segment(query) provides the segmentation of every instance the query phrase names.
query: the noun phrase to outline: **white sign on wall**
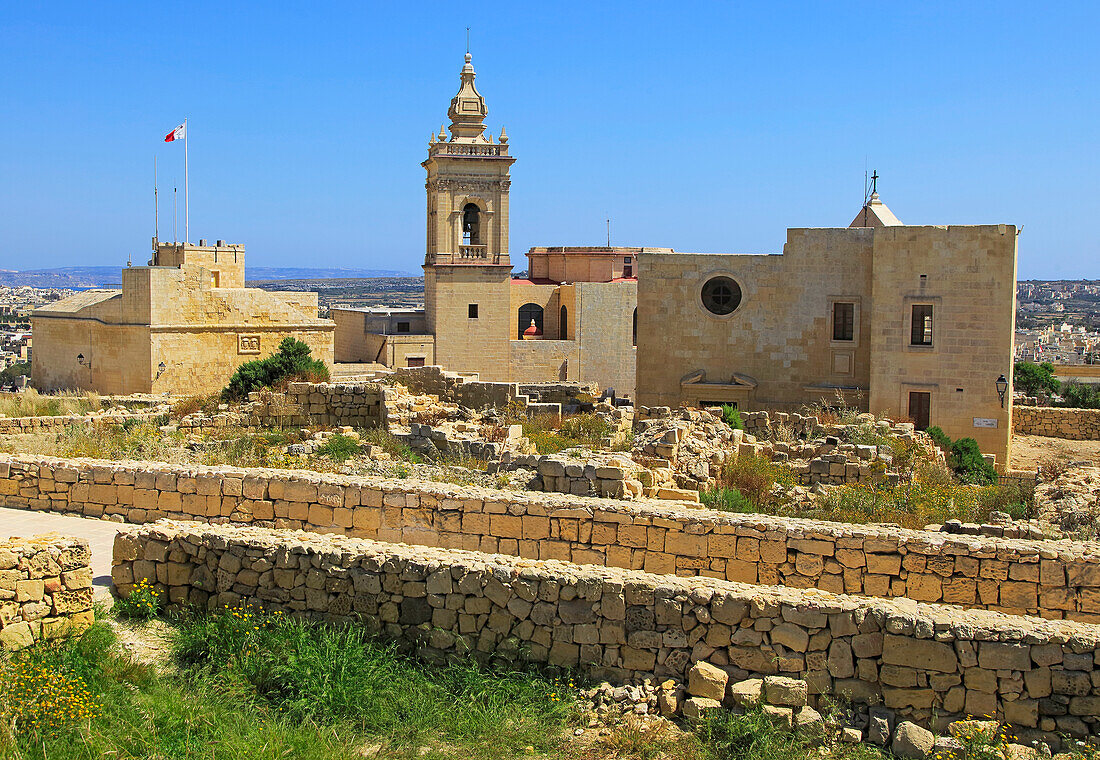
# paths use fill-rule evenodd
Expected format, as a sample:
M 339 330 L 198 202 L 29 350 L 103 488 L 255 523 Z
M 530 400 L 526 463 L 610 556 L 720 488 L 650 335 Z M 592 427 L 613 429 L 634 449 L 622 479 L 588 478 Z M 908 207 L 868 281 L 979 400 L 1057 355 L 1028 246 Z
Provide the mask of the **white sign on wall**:
M 998 428 L 998 420 L 995 418 L 985 418 L 975 417 L 973 420 L 973 427 L 978 428 Z

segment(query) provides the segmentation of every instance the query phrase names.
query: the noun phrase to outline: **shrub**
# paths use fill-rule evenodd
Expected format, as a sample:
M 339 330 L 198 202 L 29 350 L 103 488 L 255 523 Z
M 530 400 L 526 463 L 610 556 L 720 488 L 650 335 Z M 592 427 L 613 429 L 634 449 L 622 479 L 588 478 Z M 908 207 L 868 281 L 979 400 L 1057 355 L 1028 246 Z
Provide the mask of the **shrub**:
M 382 428 L 373 428 L 361 436 L 361 441 L 366 444 L 377 446 L 392 458 L 412 463 L 419 463 L 423 461 L 421 456 L 413 451 L 409 446 L 388 431 Z
M 721 408 L 721 415 L 723 420 L 730 428 L 744 430 L 744 424 L 739 411 L 735 406 L 723 404 Z
M 133 620 L 148 620 L 157 616 L 161 608 L 161 592 L 147 579 L 142 579 L 133 586 L 129 595 L 115 600 L 114 609 L 122 617 Z
M 950 452 L 952 444 L 951 440 L 939 426 L 931 426 L 925 431 L 932 439 L 937 446 L 946 452 Z
M 239 366 L 222 393 L 224 398 L 231 401 L 240 401 L 246 398 L 249 393 L 264 388 L 270 388 L 281 382 L 299 379 L 315 382 L 325 381 L 329 379 L 328 369 L 322 361 L 312 358 L 308 344 L 287 336 L 280 344 L 277 351 L 271 356 L 247 362 Z
M 171 415 L 175 418 L 182 418 L 201 411 L 207 414 L 213 414 L 217 412 L 219 397 L 217 393 L 205 396 L 188 396 L 173 404 L 171 408 Z
M 600 444 L 601 440 L 611 434 L 611 426 L 607 421 L 593 413 L 583 413 L 560 419 L 554 415 L 542 414 L 523 421 L 523 433 L 535 447 L 539 454 L 548 454 L 557 453 L 565 449 L 580 446 L 592 447 Z
M 315 453 L 321 456 L 325 456 L 339 462 L 343 462 L 355 455 L 360 451 L 360 445 L 358 441 L 348 436 L 337 433 L 328 437 Z
M 776 506 L 777 500 L 773 492 L 776 484 L 790 485 L 794 484 L 794 476 L 789 468 L 772 462 L 764 457 L 753 455 L 744 455 L 733 459 L 728 459 L 723 465 L 718 481 L 719 488 L 735 490 L 754 507 L 761 508 Z
M 952 445 L 948 463 L 963 482 L 981 485 L 987 485 L 995 483 L 997 478 L 994 468 L 983 457 L 977 443 L 972 437 L 957 439 Z
M 4 385 L 13 382 L 17 377 L 24 376 L 30 376 L 31 372 L 31 366 L 30 362 L 17 362 L 12 364 L 0 371 L 0 385 Z
M 1058 391 L 1060 383 L 1054 376 L 1054 366 L 1048 362 L 1037 364 L 1029 362 L 1018 362 L 1014 364 L 1013 379 L 1013 389 L 1022 391 L 1025 395 L 1036 396 L 1042 393 L 1054 393 Z
M 945 479 L 929 479 L 891 487 L 884 487 L 859 484 L 839 486 L 831 489 L 826 496 L 816 502 L 813 511 L 799 515 L 817 519 L 853 523 L 893 523 L 905 528 L 918 529 L 933 523 L 941 524 L 950 519 L 959 519 L 965 522 L 987 522 L 992 511 L 1005 511 L 1017 518 L 1027 517 L 1027 495 L 1020 487 L 1012 485 L 976 487 L 963 485 Z
M 1060 394 L 1063 400 L 1056 405 L 1063 407 L 1096 409 L 1100 407 L 1100 387 L 1081 383 L 1077 381 L 1072 381 L 1062 385 Z

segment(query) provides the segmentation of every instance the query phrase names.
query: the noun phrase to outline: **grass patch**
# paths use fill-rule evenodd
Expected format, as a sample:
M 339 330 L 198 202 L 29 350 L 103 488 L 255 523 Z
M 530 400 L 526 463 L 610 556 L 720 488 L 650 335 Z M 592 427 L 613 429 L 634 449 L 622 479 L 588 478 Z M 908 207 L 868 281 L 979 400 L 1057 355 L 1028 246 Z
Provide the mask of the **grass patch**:
M 105 622 L 97 622 L 77 640 L 41 644 L 0 658 L 0 678 L 11 678 L 21 670 L 70 685 L 86 708 L 78 721 L 40 720 L 34 725 L 10 718 L 31 708 L 30 700 L 37 700 L 37 714 L 63 717 L 55 705 L 43 705 L 41 692 L 27 696 L 5 689 L 0 697 L 0 756 L 17 760 L 90 760 L 103 757 L 128 758 L 171 758 L 175 760 L 225 760 L 241 758 L 268 760 L 291 757 L 307 760 L 332 760 L 354 756 L 355 744 L 337 739 L 332 732 L 247 703 L 230 685 L 198 680 L 186 682 L 157 674 L 116 651 L 113 633 Z
M 776 728 L 759 710 L 737 716 L 727 711 L 715 711 L 712 717 L 695 724 L 695 733 L 711 758 L 736 758 L 740 760 L 802 760 L 819 756 L 818 748 L 812 740 L 797 733 Z M 837 744 L 830 748 L 829 757 L 844 760 L 886 760 L 892 756 L 871 745 L 863 744 Z
M 572 447 L 586 447 L 591 448 L 599 446 L 602 440 L 612 435 L 611 424 L 594 413 L 582 413 L 558 419 L 555 415 L 537 415 L 522 422 L 524 436 L 528 438 L 539 454 L 553 454 Z
M 93 393 L 55 395 L 43 394 L 32 388 L 28 388 L 16 394 L 0 394 L 0 415 L 11 417 L 31 417 L 77 415 L 83 415 L 102 409 L 102 404 L 98 395 Z
M 57 438 L 56 444 L 50 448 L 53 455 L 65 457 L 82 457 L 117 460 L 127 459 L 148 460 L 171 462 L 180 460 L 178 449 L 184 437 L 181 433 L 162 433 L 158 426 L 149 421 L 127 420 L 126 424 L 120 425 L 94 423 L 68 426 Z
M 801 512 L 799 516 L 835 521 L 855 523 L 879 522 L 894 523 L 906 528 L 920 529 L 929 524 L 944 522 L 951 519 L 981 523 L 986 522 L 993 511 L 1008 512 L 1015 520 L 1028 517 L 1027 496 L 1018 485 L 990 486 L 970 486 L 949 482 L 930 482 L 918 479 L 892 488 L 859 484 L 838 486 L 817 502 L 815 510 Z
M 323 626 L 285 617 L 237 609 L 182 621 L 176 657 L 193 679 L 233 682 L 259 704 L 293 720 L 325 726 L 336 725 L 392 744 L 412 747 L 431 742 L 463 746 L 462 757 L 497 757 L 520 753 L 528 745 L 545 752 L 560 744 L 559 734 L 571 712 L 570 700 L 564 699 L 561 684 L 535 675 L 516 671 L 488 672 L 470 661 L 427 667 L 370 638 L 360 626 Z
M 394 459 L 415 464 L 423 462 L 423 458 L 415 452 L 404 442 L 388 431 L 382 428 L 374 428 L 362 434 L 360 439 L 363 443 L 380 447 L 384 452 Z
M 708 508 L 723 511 L 741 513 L 751 513 L 759 511 L 751 501 L 735 488 L 718 487 L 700 492 L 700 502 Z
M 328 437 L 315 451 L 316 455 L 327 457 L 337 462 L 344 462 L 359 452 L 361 448 L 359 441 L 348 436 L 337 433 Z

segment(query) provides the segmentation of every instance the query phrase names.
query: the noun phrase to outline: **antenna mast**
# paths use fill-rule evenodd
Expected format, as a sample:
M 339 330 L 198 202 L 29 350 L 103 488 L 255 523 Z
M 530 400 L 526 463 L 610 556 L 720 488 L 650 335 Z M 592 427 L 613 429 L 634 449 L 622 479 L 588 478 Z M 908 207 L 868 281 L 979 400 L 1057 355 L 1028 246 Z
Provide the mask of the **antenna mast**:
M 607 247 L 610 248 L 611 246 L 610 218 L 608 217 L 606 221 L 607 223 Z
M 157 158 L 155 153 L 154 158 L 154 189 L 155 211 L 155 226 L 154 241 L 159 239 L 159 201 L 157 175 Z M 154 251 L 156 248 L 155 241 L 154 243 Z

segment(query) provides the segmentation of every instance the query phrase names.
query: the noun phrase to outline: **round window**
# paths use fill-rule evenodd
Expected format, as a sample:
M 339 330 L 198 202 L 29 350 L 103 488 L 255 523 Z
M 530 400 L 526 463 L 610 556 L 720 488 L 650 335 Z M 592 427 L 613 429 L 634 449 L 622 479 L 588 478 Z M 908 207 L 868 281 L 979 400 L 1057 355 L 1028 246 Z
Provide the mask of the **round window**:
M 720 276 L 709 279 L 703 286 L 701 293 L 701 300 L 706 309 L 715 315 L 726 315 L 732 313 L 740 304 L 742 297 L 741 289 L 735 281 L 728 277 Z

